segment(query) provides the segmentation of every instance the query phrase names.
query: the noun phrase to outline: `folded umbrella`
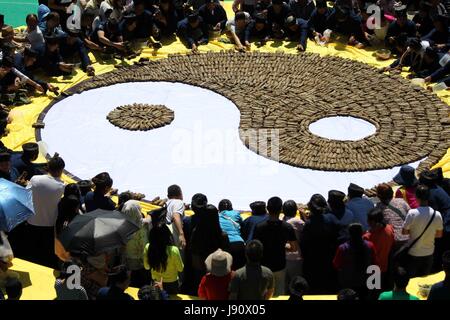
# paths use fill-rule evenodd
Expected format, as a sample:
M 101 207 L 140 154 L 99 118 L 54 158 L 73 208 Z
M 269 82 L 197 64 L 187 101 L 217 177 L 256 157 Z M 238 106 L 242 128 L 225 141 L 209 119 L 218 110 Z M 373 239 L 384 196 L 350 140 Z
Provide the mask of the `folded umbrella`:
M 76 216 L 62 232 L 59 239 L 66 250 L 72 253 L 78 254 L 97 255 L 124 246 L 130 240 L 132 236 L 140 228 L 135 223 L 123 214 L 117 211 L 111 211 L 98 209 L 86 214 Z
M 21 223 L 27 220 L 30 216 L 34 215 L 34 209 L 32 199 L 32 194 L 31 189 L 27 189 L 0 177 L 0 230 L 8 232 Z

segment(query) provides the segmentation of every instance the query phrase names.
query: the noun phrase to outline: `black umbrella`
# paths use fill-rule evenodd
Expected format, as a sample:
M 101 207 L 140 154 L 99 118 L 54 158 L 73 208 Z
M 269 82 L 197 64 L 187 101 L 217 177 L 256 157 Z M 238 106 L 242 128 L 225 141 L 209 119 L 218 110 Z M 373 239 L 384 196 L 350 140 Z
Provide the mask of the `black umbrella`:
M 66 228 L 62 232 L 59 239 L 66 250 L 72 253 L 79 254 L 97 255 L 123 246 L 130 240 L 132 236 L 140 228 L 136 224 L 123 214 L 117 211 L 110 211 L 98 209 L 86 214 L 76 216 Z

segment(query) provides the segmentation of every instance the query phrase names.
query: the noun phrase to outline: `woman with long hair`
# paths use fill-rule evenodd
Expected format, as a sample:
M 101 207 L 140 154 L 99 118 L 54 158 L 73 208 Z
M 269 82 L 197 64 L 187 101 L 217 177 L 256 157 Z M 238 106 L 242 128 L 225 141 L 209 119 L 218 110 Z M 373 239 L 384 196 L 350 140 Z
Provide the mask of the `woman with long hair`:
M 339 282 L 341 289 L 346 288 L 350 288 L 356 291 L 362 299 L 366 298 L 368 293 L 367 283 L 367 269 L 370 265 L 374 265 L 378 264 L 376 258 L 374 245 L 370 242 L 363 239 L 363 230 L 362 225 L 358 223 L 354 223 L 349 226 L 349 240 L 338 247 L 333 262 L 334 266 L 338 272 Z
M 145 246 L 144 255 L 144 268 L 151 271 L 152 279 L 156 282 L 160 283 L 161 281 L 164 289 L 168 294 L 174 295 L 178 294 L 179 286 L 179 279 L 178 274 L 182 272 L 184 268 L 184 265 L 179 250 L 173 243 L 172 235 L 167 225 L 154 225 L 149 234 L 149 243 Z
M 193 289 L 195 288 L 195 295 L 202 278 L 207 272 L 206 267 L 204 262 L 208 256 L 219 248 L 225 251 L 229 251 L 229 242 L 227 234 L 223 232 L 220 227 L 218 210 L 214 205 L 208 204 L 205 209 L 199 217 L 196 227 L 193 229 L 190 241 L 190 250 L 192 261 L 193 277 L 192 281 Z

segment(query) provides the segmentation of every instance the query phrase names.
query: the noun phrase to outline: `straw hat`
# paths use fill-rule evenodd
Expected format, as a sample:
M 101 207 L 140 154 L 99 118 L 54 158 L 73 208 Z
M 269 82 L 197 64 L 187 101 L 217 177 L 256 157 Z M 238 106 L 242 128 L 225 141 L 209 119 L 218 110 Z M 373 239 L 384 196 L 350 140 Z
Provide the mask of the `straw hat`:
M 207 269 L 212 275 L 220 277 L 224 276 L 231 272 L 232 261 L 233 261 L 231 254 L 220 249 L 219 249 L 212 253 L 206 258 L 205 263 Z

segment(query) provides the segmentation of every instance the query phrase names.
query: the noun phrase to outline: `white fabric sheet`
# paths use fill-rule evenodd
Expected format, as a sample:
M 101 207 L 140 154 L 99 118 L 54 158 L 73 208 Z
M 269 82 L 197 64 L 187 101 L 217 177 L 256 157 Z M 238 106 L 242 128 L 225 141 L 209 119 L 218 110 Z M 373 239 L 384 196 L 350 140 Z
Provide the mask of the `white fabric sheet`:
M 148 82 L 120 84 L 92 90 L 66 98 L 51 108 L 45 118 L 46 127 L 42 131 L 42 139 L 47 145 L 49 154 L 57 152 L 66 160 L 66 170 L 83 179 L 89 179 L 103 171 L 109 172 L 114 180 L 114 186 L 121 191 L 130 190 L 143 193 L 150 199 L 156 196 L 165 197 L 168 185 L 177 184 L 182 187 L 185 201 L 189 203 L 193 194 L 201 192 L 206 194 L 210 203 L 217 205 L 221 199 L 228 198 L 233 202 L 235 209 L 248 209 L 251 202 L 258 200 L 267 201 L 271 196 L 278 195 L 284 200 L 292 199 L 305 203 L 315 192 L 326 196 L 329 189 L 337 189 L 346 192 L 349 183 L 354 182 L 364 187 L 372 187 L 376 184 L 390 180 L 399 168 L 358 173 L 327 172 L 291 167 L 262 157 L 247 149 L 240 140 L 238 132 L 240 114 L 235 105 L 223 96 L 208 90 L 179 83 Z M 109 112 L 118 106 L 133 103 L 162 104 L 175 111 L 175 119 L 170 125 L 145 132 L 135 132 L 121 129 L 110 124 L 106 117 Z M 330 126 L 329 131 L 335 130 Z M 417 166 L 418 162 L 411 165 Z

